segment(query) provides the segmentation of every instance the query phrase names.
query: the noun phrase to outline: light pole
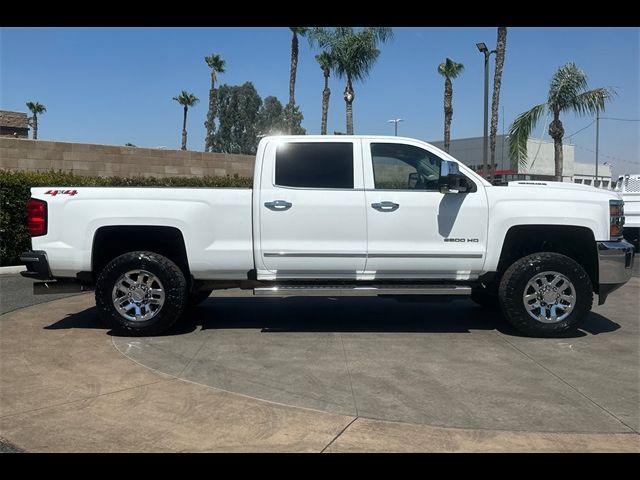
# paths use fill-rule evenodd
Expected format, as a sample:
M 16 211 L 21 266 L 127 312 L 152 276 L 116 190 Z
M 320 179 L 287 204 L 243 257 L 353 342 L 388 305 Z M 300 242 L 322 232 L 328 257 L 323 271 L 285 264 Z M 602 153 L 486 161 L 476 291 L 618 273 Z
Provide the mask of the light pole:
M 496 50 L 489 51 L 484 41 L 476 44 L 476 46 L 480 52 L 484 54 L 484 127 L 483 150 L 483 173 L 486 178 L 489 175 L 487 170 L 488 164 L 488 95 L 489 73 L 489 58 L 492 53 L 496 53 Z
M 403 119 L 397 118 L 395 119 L 388 120 L 388 123 L 394 123 L 395 125 L 395 136 L 397 136 L 398 123 L 402 121 L 403 121 Z

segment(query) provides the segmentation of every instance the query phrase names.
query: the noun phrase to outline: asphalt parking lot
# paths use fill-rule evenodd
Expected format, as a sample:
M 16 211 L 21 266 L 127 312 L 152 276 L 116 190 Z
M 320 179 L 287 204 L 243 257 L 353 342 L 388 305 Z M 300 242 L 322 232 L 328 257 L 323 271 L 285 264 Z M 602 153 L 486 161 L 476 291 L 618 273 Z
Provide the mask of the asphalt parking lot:
M 0 449 L 36 451 L 272 451 L 565 451 L 640 450 L 640 324 L 640 279 L 637 262 L 633 279 L 601 306 L 595 306 L 582 330 L 564 339 L 537 339 L 520 336 L 504 320 L 467 300 L 401 303 L 382 298 L 246 298 L 246 292 L 227 291 L 209 299 L 166 335 L 150 338 L 113 336 L 97 319 L 91 293 L 21 309 L 34 300 L 25 290 L 30 281 L 14 276 L 0 276 L 3 302 L 0 320 L 2 380 L 0 422 Z M 198 417 L 213 394 L 223 396 L 225 409 L 239 403 L 243 406 L 214 419 Z M 122 401 L 127 412 L 99 403 Z M 152 433 L 165 420 L 162 443 Z M 259 428 L 259 433 L 236 433 L 238 423 L 248 430 Z M 215 420 L 217 429 L 197 430 Z M 234 444 L 234 434 L 246 439 Z M 127 399 L 115 398 L 131 391 Z M 292 414 L 298 420 L 284 422 Z M 78 439 L 63 432 L 68 428 Z

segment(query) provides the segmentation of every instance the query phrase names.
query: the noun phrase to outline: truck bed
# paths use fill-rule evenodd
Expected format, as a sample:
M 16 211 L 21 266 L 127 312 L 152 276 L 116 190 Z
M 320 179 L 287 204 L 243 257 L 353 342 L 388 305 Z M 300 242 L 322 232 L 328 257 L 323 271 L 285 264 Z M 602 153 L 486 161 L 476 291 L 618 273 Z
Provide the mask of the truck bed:
M 199 188 L 77 187 L 32 188 L 32 197 L 46 201 L 49 230 L 46 235 L 33 238 L 33 249 L 48 251 L 51 271 L 54 276 L 74 276 L 78 272 L 91 270 L 92 244 L 96 233 L 102 226 L 125 225 L 140 225 L 174 227 L 182 232 L 191 273 L 200 278 L 246 278 L 247 272 L 254 268 L 252 232 L 252 189 Z

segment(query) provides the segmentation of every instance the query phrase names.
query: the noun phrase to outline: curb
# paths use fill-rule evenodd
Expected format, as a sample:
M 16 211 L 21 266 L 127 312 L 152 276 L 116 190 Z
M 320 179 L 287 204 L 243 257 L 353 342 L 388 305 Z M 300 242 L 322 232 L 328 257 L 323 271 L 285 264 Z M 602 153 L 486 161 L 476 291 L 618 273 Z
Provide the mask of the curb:
M 16 266 L 0 267 L 0 275 L 18 274 L 19 273 L 26 270 L 26 266 L 22 265 L 21 265 Z

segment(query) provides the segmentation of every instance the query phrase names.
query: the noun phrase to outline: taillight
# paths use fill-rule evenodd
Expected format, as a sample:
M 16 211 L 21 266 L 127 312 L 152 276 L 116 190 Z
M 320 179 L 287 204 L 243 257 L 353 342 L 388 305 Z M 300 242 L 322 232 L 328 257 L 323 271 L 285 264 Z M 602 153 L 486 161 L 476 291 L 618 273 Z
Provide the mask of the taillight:
M 31 237 L 46 235 L 47 231 L 47 203 L 41 200 L 30 198 L 27 203 L 27 225 Z

